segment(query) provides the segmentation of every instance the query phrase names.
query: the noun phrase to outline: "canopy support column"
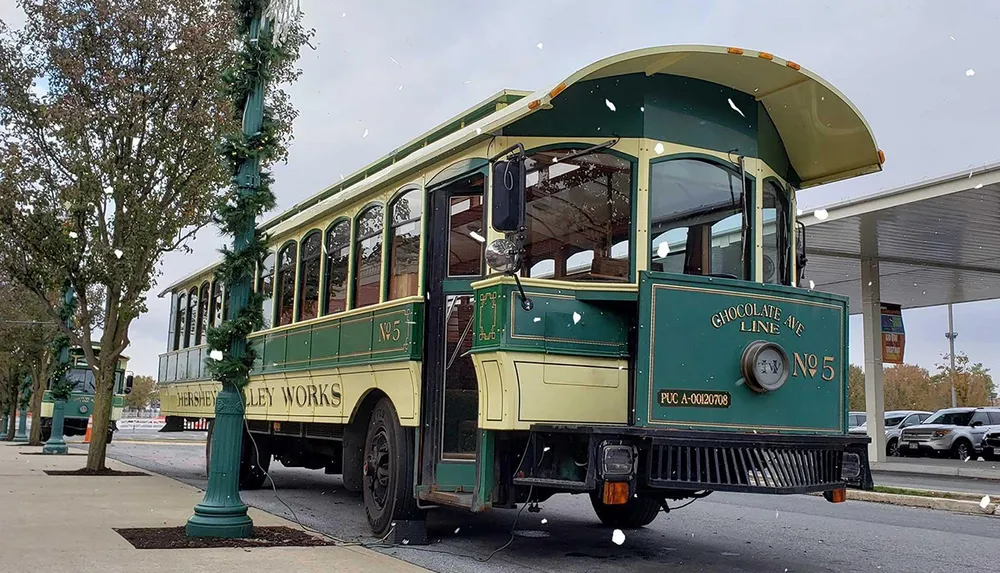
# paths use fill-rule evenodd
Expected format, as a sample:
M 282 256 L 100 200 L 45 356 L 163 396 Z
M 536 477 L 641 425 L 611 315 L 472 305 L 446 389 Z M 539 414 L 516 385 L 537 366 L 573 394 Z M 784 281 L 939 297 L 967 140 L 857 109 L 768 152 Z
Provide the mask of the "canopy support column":
M 884 380 L 881 336 L 881 312 L 879 262 L 877 258 L 865 258 L 861 262 L 861 283 L 863 310 L 865 395 L 867 419 L 867 432 L 871 440 L 868 453 L 870 462 L 884 462 L 886 449 L 884 422 Z

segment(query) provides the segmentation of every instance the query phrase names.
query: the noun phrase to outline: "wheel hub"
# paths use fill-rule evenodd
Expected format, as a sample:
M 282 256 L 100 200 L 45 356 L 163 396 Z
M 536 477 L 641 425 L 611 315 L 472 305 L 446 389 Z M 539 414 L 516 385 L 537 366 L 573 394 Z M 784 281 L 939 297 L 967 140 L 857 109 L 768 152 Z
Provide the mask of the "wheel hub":
M 369 442 L 363 469 L 366 485 L 375 504 L 380 508 L 384 507 L 388 498 L 390 453 L 388 441 L 384 429 L 380 429 Z

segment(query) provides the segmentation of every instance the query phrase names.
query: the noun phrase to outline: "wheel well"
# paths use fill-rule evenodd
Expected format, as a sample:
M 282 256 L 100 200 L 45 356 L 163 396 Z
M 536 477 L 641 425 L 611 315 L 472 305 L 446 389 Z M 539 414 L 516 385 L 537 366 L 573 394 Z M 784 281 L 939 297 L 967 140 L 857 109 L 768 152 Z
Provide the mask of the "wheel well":
M 373 388 L 368 390 L 364 396 L 357 402 L 351 415 L 348 423 L 352 425 L 358 423 L 366 425 L 371 414 L 375 406 L 380 399 L 384 397 L 389 397 L 383 391 L 376 388 Z

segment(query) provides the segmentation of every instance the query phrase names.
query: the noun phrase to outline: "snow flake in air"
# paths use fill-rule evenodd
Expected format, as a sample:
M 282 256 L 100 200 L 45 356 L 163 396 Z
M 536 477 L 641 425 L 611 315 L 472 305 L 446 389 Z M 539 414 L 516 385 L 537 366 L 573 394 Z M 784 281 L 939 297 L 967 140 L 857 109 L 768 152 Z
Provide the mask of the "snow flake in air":
M 614 529 L 612 536 L 612 540 L 615 544 L 620 545 L 624 544 L 625 539 L 625 535 L 623 531 L 619 529 Z
M 363 133 L 362 138 L 366 138 L 368 136 L 369 132 L 370 131 L 366 128 Z
M 810 280 L 809 283 L 809 290 L 814 290 L 815 288 L 815 282 L 812 280 Z
M 605 99 L 605 103 L 608 108 L 613 112 L 616 111 L 616 107 L 613 102 L 607 99 Z
M 543 44 L 544 43 L 540 42 L 536 44 L 536 46 L 539 50 L 543 49 Z
M 77 239 L 79 235 L 74 231 L 70 231 L 68 234 L 68 236 L 72 239 Z
M 114 252 L 114 254 L 117 259 L 121 259 L 121 258 L 123 255 L 123 251 L 122 251 L 119 249 L 115 249 Z
M 654 147 L 654 151 L 658 154 L 662 154 L 664 151 L 664 147 L 662 143 L 658 142 Z
M 827 209 L 817 209 L 814 213 L 815 218 L 821 221 L 827 219 L 829 215 Z
M 971 69 L 966 70 L 965 74 L 967 77 L 971 77 L 975 75 L 975 73 L 974 69 L 969 68 Z
M 657 250 L 657 256 L 660 258 L 664 258 L 668 255 L 670 251 L 669 249 L 669 245 L 667 241 L 663 241 L 658 245 Z
M 738 108 L 731 98 L 728 98 L 728 102 L 731 108 L 732 109 L 738 113 L 743 117 L 746 117 L 744 113 Z
M 574 324 L 576 324 L 580 321 L 582 317 L 579 313 L 574 311 L 572 316 Z
M 212 350 L 210 353 L 210 357 L 212 360 L 221 361 L 223 358 L 223 353 L 219 350 L 215 349 L 217 350 Z
M 982 509 L 986 509 L 990 503 L 991 499 L 989 495 L 986 495 L 981 499 L 979 504 Z
M 981 183 L 974 186 L 974 189 L 981 189 L 983 186 L 983 184 Z

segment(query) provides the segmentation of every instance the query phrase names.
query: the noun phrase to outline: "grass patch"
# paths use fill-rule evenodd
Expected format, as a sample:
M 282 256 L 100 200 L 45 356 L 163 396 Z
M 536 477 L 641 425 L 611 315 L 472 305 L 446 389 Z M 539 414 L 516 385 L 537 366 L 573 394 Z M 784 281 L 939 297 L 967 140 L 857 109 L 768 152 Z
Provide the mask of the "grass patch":
M 979 501 L 983 497 L 982 495 L 953 492 L 946 492 L 885 486 L 879 486 L 875 485 L 874 491 L 879 493 L 903 495 L 938 498 L 968 501 Z

